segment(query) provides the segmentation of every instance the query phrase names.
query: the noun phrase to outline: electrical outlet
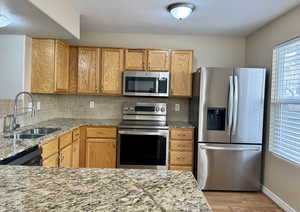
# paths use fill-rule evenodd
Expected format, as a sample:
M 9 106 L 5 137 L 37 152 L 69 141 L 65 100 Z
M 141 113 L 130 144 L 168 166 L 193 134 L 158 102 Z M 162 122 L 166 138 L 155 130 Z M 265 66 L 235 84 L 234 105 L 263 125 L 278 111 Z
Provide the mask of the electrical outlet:
M 175 112 L 179 112 L 180 110 L 180 104 L 175 104 Z
M 36 109 L 39 110 L 41 109 L 41 105 L 40 102 L 37 102 Z
M 90 101 L 90 108 L 93 109 L 95 108 L 95 102 L 94 101 Z

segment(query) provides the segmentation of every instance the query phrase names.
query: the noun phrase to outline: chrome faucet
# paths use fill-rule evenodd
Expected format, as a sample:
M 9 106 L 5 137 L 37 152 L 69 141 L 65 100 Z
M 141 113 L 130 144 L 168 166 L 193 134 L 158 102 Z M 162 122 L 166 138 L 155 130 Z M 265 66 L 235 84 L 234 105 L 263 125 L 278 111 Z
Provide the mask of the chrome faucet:
M 14 131 L 21 126 L 18 124 L 17 123 L 17 112 L 18 108 L 17 106 L 18 102 L 18 98 L 22 95 L 28 95 L 31 99 L 31 107 L 23 107 L 18 109 L 31 109 L 31 117 L 34 117 L 36 112 L 35 109 L 35 107 L 33 99 L 33 95 L 31 93 L 23 91 L 23 92 L 18 93 L 15 98 L 14 105 L 13 121 L 12 126 L 12 131 Z

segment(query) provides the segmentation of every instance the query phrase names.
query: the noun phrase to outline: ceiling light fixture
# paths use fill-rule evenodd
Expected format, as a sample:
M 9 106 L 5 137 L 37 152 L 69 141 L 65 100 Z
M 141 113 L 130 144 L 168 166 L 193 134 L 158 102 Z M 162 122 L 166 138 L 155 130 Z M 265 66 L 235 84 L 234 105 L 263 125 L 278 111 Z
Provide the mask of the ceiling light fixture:
M 10 24 L 11 22 L 8 17 L 7 17 L 4 15 L 0 14 L 0 28 L 3 27 L 4 27 Z
M 194 5 L 190 3 L 175 3 L 168 6 L 167 9 L 172 16 L 177 19 L 180 20 L 187 18 L 195 9 L 196 8 L 195 5 Z

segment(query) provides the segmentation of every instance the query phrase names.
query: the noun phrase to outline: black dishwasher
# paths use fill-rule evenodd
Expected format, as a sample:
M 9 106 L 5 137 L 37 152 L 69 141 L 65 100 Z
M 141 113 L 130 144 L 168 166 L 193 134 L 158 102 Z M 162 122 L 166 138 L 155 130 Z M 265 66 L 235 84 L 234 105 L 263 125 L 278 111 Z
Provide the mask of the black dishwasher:
M 17 154 L 13 156 L 0 161 L 0 165 L 15 165 L 34 166 L 41 166 L 42 159 L 41 156 L 42 151 L 41 150 L 37 144 L 36 146 L 29 148 L 24 151 Z

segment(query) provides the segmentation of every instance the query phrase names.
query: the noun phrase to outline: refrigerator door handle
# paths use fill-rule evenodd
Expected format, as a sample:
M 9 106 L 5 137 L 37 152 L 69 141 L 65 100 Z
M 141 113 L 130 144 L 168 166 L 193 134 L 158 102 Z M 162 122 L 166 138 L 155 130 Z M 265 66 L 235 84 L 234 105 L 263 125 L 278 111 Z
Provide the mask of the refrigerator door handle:
M 233 76 L 229 76 L 229 93 L 228 110 L 228 135 L 231 135 L 232 126 L 232 122 L 233 108 L 233 103 L 234 91 Z
M 254 147 L 252 148 L 248 147 L 244 148 L 240 147 L 224 147 L 208 146 L 204 146 L 200 145 L 200 148 L 206 150 L 220 150 L 225 151 L 223 150 L 232 151 L 261 151 L 261 148 L 259 147 Z
M 232 135 L 235 135 L 236 133 L 238 113 L 238 108 L 239 96 L 239 92 L 238 85 L 239 87 L 238 81 L 238 77 L 236 76 L 234 76 L 234 107 L 233 120 Z

